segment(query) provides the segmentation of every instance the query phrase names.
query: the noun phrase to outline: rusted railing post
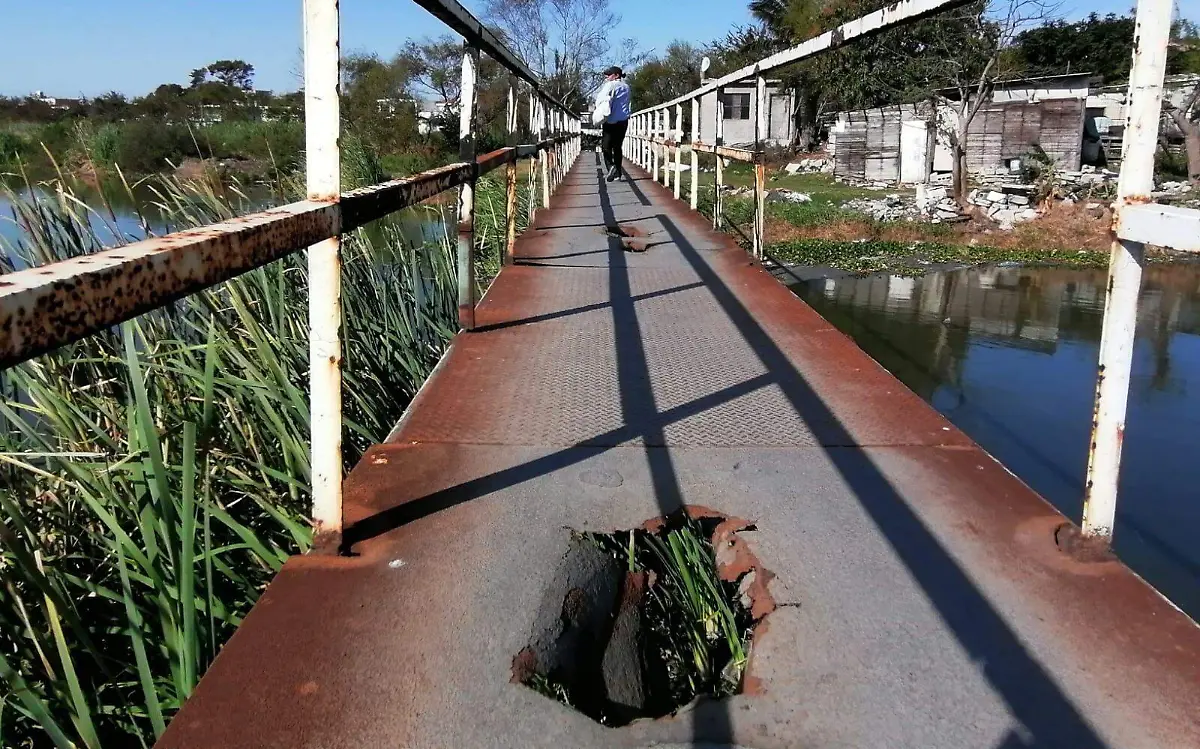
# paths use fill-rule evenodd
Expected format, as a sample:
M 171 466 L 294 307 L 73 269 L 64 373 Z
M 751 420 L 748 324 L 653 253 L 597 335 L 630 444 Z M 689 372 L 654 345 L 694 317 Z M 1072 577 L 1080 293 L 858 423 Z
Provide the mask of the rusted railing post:
M 460 187 L 458 206 L 458 251 L 457 255 L 459 324 L 464 330 L 473 330 L 475 322 L 474 227 L 476 176 L 472 175 L 471 179 Z M 476 85 L 480 51 L 469 43 L 464 45 L 461 73 L 460 104 L 460 160 L 473 164 L 476 158 L 475 127 L 477 102 Z
M 308 248 L 310 352 L 310 452 L 315 546 L 327 547 L 339 544 L 343 519 L 342 506 L 341 283 L 340 236 L 335 236 Z M 337 202 L 340 195 L 340 17 L 338 0 L 304 0 L 306 174 L 307 192 L 309 200 Z
M 676 145 L 674 167 L 675 170 L 673 192 L 675 198 L 680 200 L 681 194 L 681 162 L 683 135 L 683 109 L 682 104 L 675 105 L 675 126 L 674 130 Z
M 549 163 L 551 156 L 550 150 L 546 149 L 542 154 L 541 163 L 542 201 L 543 207 L 548 209 L 550 205 Z M 539 144 L 545 139 L 547 122 L 546 103 L 539 96 L 538 105 L 538 134 L 537 139 Z
M 690 183 L 690 206 L 693 211 L 698 210 L 699 165 L 699 158 L 695 146 L 700 136 L 700 102 L 698 98 L 692 98 L 690 102 L 691 106 L 690 159 L 691 176 Z
M 1133 353 L 1144 248 L 1141 243 L 1120 239 L 1112 243 L 1108 285 L 1101 340 L 1092 432 L 1081 529 L 1085 536 L 1108 541 L 1113 533 L 1121 456 Z M 1154 157 L 1157 145 L 1172 9 L 1171 3 L 1143 0 L 1137 4 L 1133 59 L 1121 166 L 1114 212 L 1114 226 L 1118 225 L 1123 207 L 1149 201 L 1153 186 Z
M 765 140 L 768 135 L 768 117 L 769 103 L 766 79 L 759 73 L 756 77 L 756 91 L 755 124 L 754 198 L 755 204 L 752 250 L 755 260 L 763 260 L 765 247 L 765 226 L 766 222 L 765 209 Z
M 505 265 L 512 264 L 515 247 L 518 205 L 517 194 L 517 161 L 515 157 L 507 166 L 506 173 L 506 241 L 503 261 Z M 517 144 L 517 83 L 515 77 L 510 77 L 507 107 L 507 146 L 514 149 Z
M 714 230 L 720 230 L 721 226 L 723 207 L 723 160 L 718 152 L 716 158 L 714 196 L 713 225 Z M 724 98 L 724 88 L 717 88 L 715 92 L 716 97 L 714 143 L 717 151 L 723 144 Z

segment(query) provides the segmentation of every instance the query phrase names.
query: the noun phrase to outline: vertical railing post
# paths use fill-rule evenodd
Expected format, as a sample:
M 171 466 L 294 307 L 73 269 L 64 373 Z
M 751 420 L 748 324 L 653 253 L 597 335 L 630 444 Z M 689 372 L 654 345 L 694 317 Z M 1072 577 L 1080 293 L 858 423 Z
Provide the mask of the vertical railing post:
M 637 134 L 642 137 L 637 143 L 637 165 L 644 169 L 649 170 L 650 163 L 647 157 L 648 152 L 646 149 L 646 139 L 648 135 L 648 127 L 646 123 L 646 115 L 642 114 L 637 117 Z
M 723 207 L 723 158 L 716 153 L 713 223 L 714 230 L 720 230 L 721 226 Z M 717 88 L 715 92 L 716 97 L 715 116 L 714 146 L 719 147 L 724 144 L 723 132 L 724 110 L 724 93 L 723 88 Z
M 699 157 L 695 147 L 700 135 L 700 107 L 698 98 L 692 98 L 690 102 L 691 107 L 690 150 L 690 207 L 694 212 L 698 207 L 699 165 Z
M 656 110 L 649 113 L 650 123 L 650 146 L 651 178 L 653 182 L 657 182 L 659 178 L 658 171 L 659 152 L 658 147 L 655 141 L 658 135 L 658 113 Z
M 638 153 L 639 165 L 643 170 L 649 170 L 649 161 L 646 138 L 648 137 L 648 122 L 646 113 L 639 116 L 639 134 L 641 137 L 638 144 L 639 154 Z
M 534 192 L 536 185 L 540 152 L 535 149 L 529 170 L 529 211 L 528 222 L 532 226 L 536 213 L 536 207 L 538 203 Z M 536 122 L 536 95 L 531 86 L 529 101 L 528 132 L 536 144 L 540 137 Z
M 549 162 L 552 155 L 548 147 L 542 154 L 541 164 L 542 202 L 543 208 L 550 208 Z M 545 101 L 539 98 L 538 103 L 538 142 L 541 143 L 546 137 L 545 132 L 547 123 L 546 119 L 547 115 Z
M 518 209 L 517 190 L 517 160 L 514 153 L 512 160 L 508 163 L 506 173 L 506 241 L 503 261 L 506 266 L 512 263 L 516 239 L 517 213 Z M 507 146 L 514 149 L 517 145 L 517 83 L 515 77 L 510 77 L 509 84 L 507 108 Z
M 754 171 L 755 175 L 754 192 L 755 207 L 753 237 L 753 257 L 757 260 L 762 260 L 764 256 L 765 230 L 766 219 L 765 212 L 765 140 L 768 134 L 768 113 L 769 103 L 766 79 L 759 73 L 756 77 L 755 136 L 755 150 Z
M 1113 533 L 1122 447 L 1133 353 L 1144 248 L 1141 243 L 1115 239 L 1111 248 L 1108 288 L 1102 330 L 1092 432 L 1081 529 L 1085 536 L 1109 541 Z M 1126 124 L 1123 140 L 1123 151 L 1114 212 L 1114 227 L 1124 206 L 1148 201 L 1153 190 L 1154 157 L 1157 146 L 1165 69 L 1173 6 L 1167 2 L 1143 0 L 1137 5 Z
M 308 248 L 310 351 L 310 453 L 315 547 L 337 546 L 342 529 L 342 465 L 341 326 L 342 322 L 340 236 L 335 236 Z M 338 0 L 304 0 L 306 179 L 308 200 L 338 202 L 341 189 L 340 162 L 340 16 Z
M 474 329 L 475 305 L 474 238 L 475 193 L 477 176 L 474 171 L 468 182 L 460 186 L 458 208 L 458 306 L 460 326 L 466 330 Z M 463 47 L 460 96 L 460 160 L 474 165 L 476 157 L 476 85 L 480 51 L 468 43 Z
M 664 107 L 660 112 L 663 138 L 661 160 L 662 170 L 662 184 L 666 187 L 670 187 L 670 167 L 671 159 L 670 146 L 667 144 L 670 139 L 671 130 L 670 121 L 670 113 L 668 108 Z
M 674 166 L 675 170 L 673 190 L 674 197 L 678 200 L 681 196 L 681 161 L 683 137 L 683 109 L 682 104 L 675 105 L 675 126 L 674 130 L 676 145 Z

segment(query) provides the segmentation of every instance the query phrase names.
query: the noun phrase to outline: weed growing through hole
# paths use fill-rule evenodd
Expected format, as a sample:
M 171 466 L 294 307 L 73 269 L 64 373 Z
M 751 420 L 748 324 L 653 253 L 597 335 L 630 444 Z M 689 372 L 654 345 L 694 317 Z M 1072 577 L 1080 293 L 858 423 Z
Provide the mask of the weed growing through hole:
M 607 534 L 583 533 L 572 536 L 599 549 L 616 563 L 605 573 L 624 580 L 618 604 L 611 611 L 602 603 L 601 616 L 608 615 L 610 635 L 576 654 L 570 666 L 548 664 L 549 671 L 527 672 L 518 679 L 532 690 L 583 712 L 604 725 L 619 726 L 636 719 L 669 715 L 698 697 L 721 698 L 739 693 L 747 660 L 748 643 L 754 623 L 750 612 L 742 602 L 737 583 L 720 579 L 712 540 L 721 518 L 698 519 L 674 517 L 658 532 L 639 530 Z M 628 631 L 617 634 L 631 612 L 629 605 L 636 606 L 637 631 L 635 636 L 639 676 L 611 671 L 610 656 L 629 646 Z M 579 624 L 563 620 L 568 630 Z M 630 683 L 637 698 L 630 702 Z

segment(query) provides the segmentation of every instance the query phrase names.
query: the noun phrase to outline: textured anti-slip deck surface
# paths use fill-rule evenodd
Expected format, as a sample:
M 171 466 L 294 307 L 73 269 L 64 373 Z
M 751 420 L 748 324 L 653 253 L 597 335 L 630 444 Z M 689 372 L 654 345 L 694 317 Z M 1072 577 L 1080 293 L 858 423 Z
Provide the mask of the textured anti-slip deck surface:
M 1200 638 L 1196 626 L 1119 563 L 1078 564 L 1057 551 L 1053 532 L 1065 519 L 744 255 L 743 251 L 639 172 L 634 182 L 606 184 L 586 153 L 517 245 L 518 265 L 504 269 L 478 308 L 479 331 L 462 334 L 387 443 L 370 450 L 347 480 L 348 557 L 297 557 L 286 564 L 159 743 L 164 747 L 317 749 L 387 747 L 419 749 L 649 747 L 955 749 L 1200 747 Z M 572 530 L 633 528 L 686 503 L 752 520 L 749 545 L 775 577 L 769 587 L 779 606 L 756 632 L 749 672 L 755 693 L 692 706 L 673 718 L 608 729 L 511 681 L 513 657 L 525 646 Z

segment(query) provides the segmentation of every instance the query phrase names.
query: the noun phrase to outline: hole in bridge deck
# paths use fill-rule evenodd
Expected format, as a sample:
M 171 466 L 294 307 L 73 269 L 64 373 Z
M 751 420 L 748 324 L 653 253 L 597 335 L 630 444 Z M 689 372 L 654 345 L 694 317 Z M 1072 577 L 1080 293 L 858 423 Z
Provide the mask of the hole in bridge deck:
M 513 658 L 512 680 L 563 703 L 607 726 L 622 726 L 641 718 L 669 716 L 699 697 L 722 698 L 742 692 L 754 628 L 775 607 L 765 585 L 773 575 L 760 567 L 737 532 L 754 529 L 748 523 L 720 517 L 694 517 L 680 513 L 646 524 L 647 528 L 606 534 L 570 532 L 569 545 L 538 610 L 530 643 Z

